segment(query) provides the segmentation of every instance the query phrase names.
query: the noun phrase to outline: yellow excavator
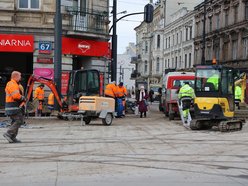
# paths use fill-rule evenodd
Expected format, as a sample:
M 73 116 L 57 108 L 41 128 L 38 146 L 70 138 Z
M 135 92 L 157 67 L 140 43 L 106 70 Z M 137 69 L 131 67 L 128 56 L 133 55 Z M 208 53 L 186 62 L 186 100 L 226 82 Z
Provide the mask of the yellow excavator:
M 234 93 L 235 87 L 235 69 L 229 67 L 225 67 L 220 65 L 200 65 L 196 66 L 195 79 L 195 91 L 196 97 L 194 101 L 194 119 L 190 121 L 190 128 L 193 130 L 209 129 L 213 127 L 213 126 L 217 126 L 221 132 L 233 131 L 237 130 L 241 130 L 245 119 L 235 117 L 235 97 Z M 243 80 L 243 94 L 245 91 L 245 85 Z

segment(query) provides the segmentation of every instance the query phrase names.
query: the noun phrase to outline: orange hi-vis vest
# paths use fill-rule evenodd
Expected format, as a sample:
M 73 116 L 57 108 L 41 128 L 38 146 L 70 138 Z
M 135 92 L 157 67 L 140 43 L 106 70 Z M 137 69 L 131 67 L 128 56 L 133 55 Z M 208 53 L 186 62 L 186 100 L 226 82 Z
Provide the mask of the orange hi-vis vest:
M 127 91 L 125 87 L 123 86 L 121 87 L 117 86 L 116 91 L 116 97 L 125 97 L 123 96 L 127 95 Z
M 115 98 L 116 89 L 116 85 L 114 84 L 108 84 L 105 89 L 104 94 L 105 92 L 105 96 L 109 96 Z
M 48 97 L 48 105 L 54 105 L 54 94 L 52 93 L 50 93 Z
M 5 105 L 5 109 L 6 115 L 12 115 L 16 114 L 20 111 L 20 107 L 19 106 L 21 101 L 25 99 L 24 98 L 20 93 L 20 90 L 19 85 L 15 80 L 11 79 L 12 80 L 8 82 L 5 89 L 6 97 L 5 101 L 6 101 Z
M 35 90 L 34 100 L 36 98 L 41 101 L 42 100 L 44 100 L 44 94 L 45 96 L 44 90 L 39 87 L 38 86 Z

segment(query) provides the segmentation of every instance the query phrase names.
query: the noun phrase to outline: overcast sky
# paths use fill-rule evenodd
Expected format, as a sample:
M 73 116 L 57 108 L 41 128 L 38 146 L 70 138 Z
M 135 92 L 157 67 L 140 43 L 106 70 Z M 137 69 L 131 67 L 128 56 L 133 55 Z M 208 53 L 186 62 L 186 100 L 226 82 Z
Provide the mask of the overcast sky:
M 134 30 L 134 28 L 140 24 L 143 19 L 143 15 L 134 15 L 125 18 L 117 23 L 117 27 L 118 45 L 118 54 L 121 54 L 125 52 L 126 47 L 127 47 L 129 42 L 136 42 L 136 34 Z M 127 14 L 137 12 L 142 12 L 144 11 L 144 7 L 148 2 L 149 4 L 150 0 L 117 0 L 117 13 L 127 10 Z M 175 3 L 176 5 L 177 6 L 173 5 L 170 9 L 177 10 L 181 7 L 193 7 L 199 3 L 203 1 L 204 0 L 167 0 L 167 2 L 169 1 Z M 185 3 L 183 4 L 179 6 L 178 7 L 177 2 L 181 2 Z M 116 16 L 118 18 L 126 14 L 120 14 Z M 114 1 L 110 0 L 110 6 L 112 7 L 113 3 L 113 2 Z M 112 17 L 110 17 L 111 22 L 112 24 Z M 153 0 L 154 3 L 158 0 Z

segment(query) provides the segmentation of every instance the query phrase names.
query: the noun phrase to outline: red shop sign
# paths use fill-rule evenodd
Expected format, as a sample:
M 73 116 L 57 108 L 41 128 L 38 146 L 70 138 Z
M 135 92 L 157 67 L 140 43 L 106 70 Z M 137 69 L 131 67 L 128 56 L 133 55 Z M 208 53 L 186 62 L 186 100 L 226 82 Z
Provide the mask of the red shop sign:
M 0 52 L 32 52 L 33 54 L 34 46 L 34 37 L 31 35 L 16 35 L 0 34 Z
M 94 56 L 96 57 L 109 56 L 109 46 L 108 42 L 99 41 L 89 40 L 84 40 L 72 38 L 63 37 L 62 40 L 62 54 L 66 54 L 84 56 Z
M 62 72 L 61 85 L 61 93 L 62 95 L 66 95 L 67 93 L 68 88 L 69 84 L 69 76 L 70 76 L 69 72 Z

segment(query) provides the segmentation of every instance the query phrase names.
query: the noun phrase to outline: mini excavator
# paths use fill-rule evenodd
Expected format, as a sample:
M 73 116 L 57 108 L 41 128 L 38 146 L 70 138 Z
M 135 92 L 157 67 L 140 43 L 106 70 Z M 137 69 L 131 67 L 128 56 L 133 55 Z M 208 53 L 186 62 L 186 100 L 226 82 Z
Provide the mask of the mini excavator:
M 235 80 L 234 76 L 235 72 L 235 69 L 229 67 L 225 67 L 220 65 L 200 65 L 196 66 L 195 83 L 195 91 L 196 97 L 194 101 L 194 119 L 190 121 L 189 126 L 192 130 L 210 129 L 214 126 L 217 126 L 221 132 L 225 132 L 232 131 L 241 130 L 245 119 L 241 118 L 235 117 L 235 106 L 234 102 L 235 98 L 234 92 Z

